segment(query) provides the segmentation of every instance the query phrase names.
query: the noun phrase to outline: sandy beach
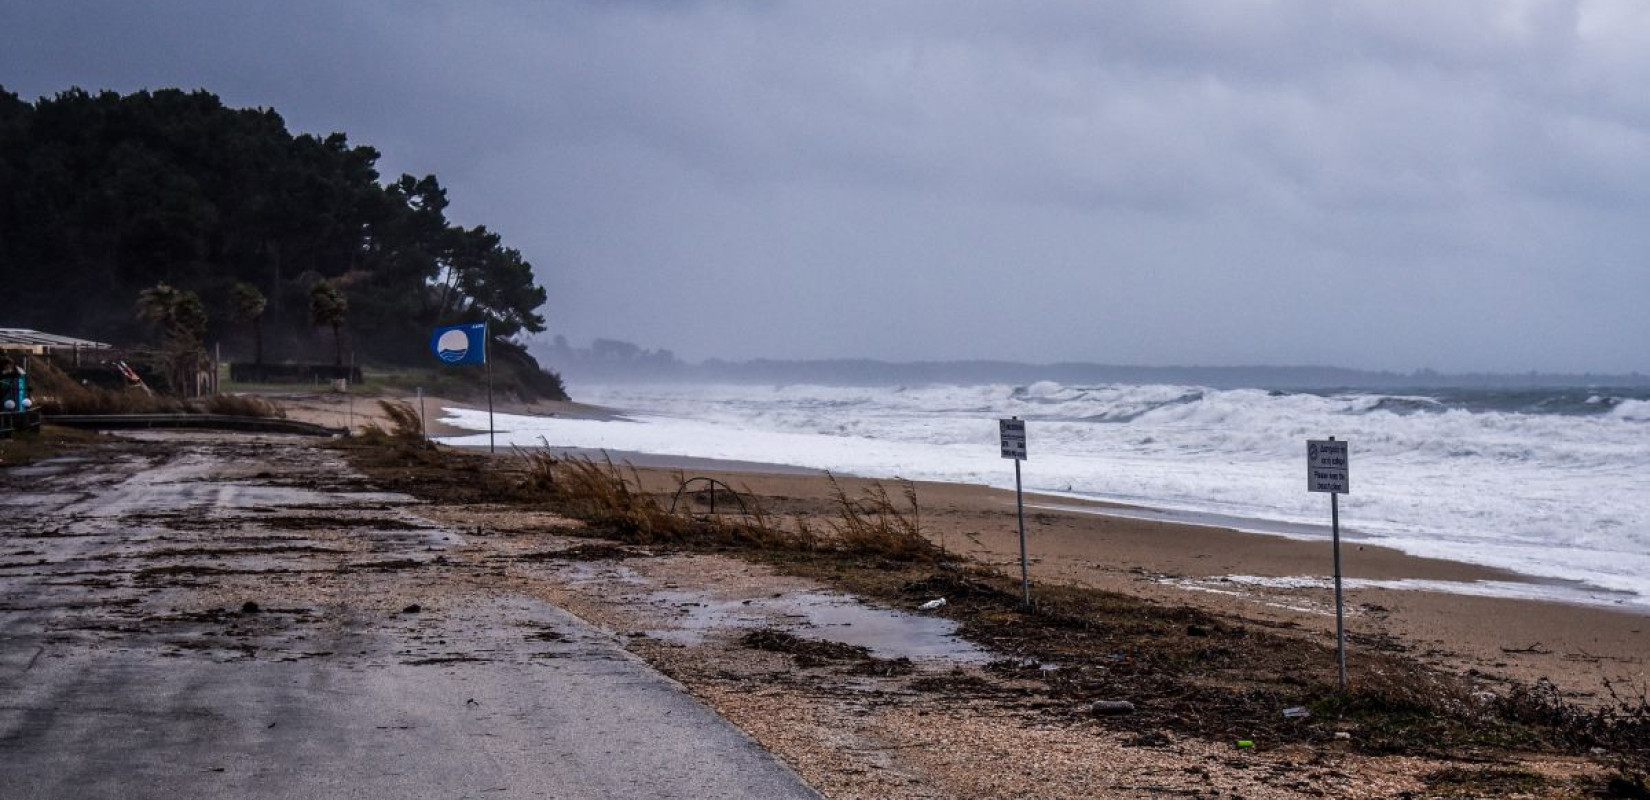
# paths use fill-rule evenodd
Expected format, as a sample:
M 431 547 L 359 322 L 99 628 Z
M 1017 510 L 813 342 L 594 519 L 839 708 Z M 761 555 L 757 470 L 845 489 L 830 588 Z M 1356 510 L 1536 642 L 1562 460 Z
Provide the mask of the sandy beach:
M 1330 544 L 1233 530 L 1027 507 L 1027 534 L 1032 584 L 1060 582 L 1115 591 L 1298 628 L 1332 643 L 1335 626 L 1332 590 L 1316 588 L 1276 588 L 1226 581 L 1229 576 L 1328 578 L 1333 573 Z M 1345 590 L 1350 659 L 1362 648 L 1398 648 L 1429 663 L 1530 682 L 1547 677 L 1579 700 L 1605 699 L 1605 682 L 1642 687 L 1650 677 L 1650 618 L 1635 613 L 1561 603 L 1406 589 L 1358 588 Z M 971 484 L 915 483 L 925 535 L 949 549 L 1017 575 L 1019 553 L 1013 492 Z M 1464 563 L 1418 558 L 1382 547 L 1343 543 L 1344 571 L 1347 579 L 1452 581 L 1528 581 L 1523 576 Z M 783 509 L 786 503 L 826 501 L 831 485 L 820 475 L 698 469 L 688 474 L 715 477 Z M 675 488 L 678 470 L 655 466 L 639 470 L 656 492 Z M 1071 499 L 1028 495 L 1025 502 L 1073 505 Z M 851 493 L 873 481 L 840 479 Z
M 439 396 L 410 394 L 372 395 L 338 392 L 295 392 L 264 394 L 266 398 L 276 402 L 291 418 L 335 428 L 346 428 L 359 433 L 371 424 L 388 430 L 394 425 L 380 405 L 380 400 L 404 403 L 417 413 L 421 407 L 429 437 L 470 435 L 476 432 L 440 423 L 443 407 L 486 408 L 485 402 L 459 401 Z M 496 413 L 592 419 L 607 418 L 613 413 L 609 410 L 576 402 L 543 400 L 528 403 L 499 398 L 495 403 Z
M 1362 650 L 1396 650 L 1447 669 L 1527 682 L 1548 678 L 1578 702 L 1609 702 L 1608 683 L 1626 692 L 1650 682 L 1650 617 L 1633 611 L 1557 602 L 1417 589 L 1356 586 L 1357 581 L 1505 582 L 1540 586 L 1538 579 L 1472 564 L 1414 557 L 1391 549 L 1346 540 L 1343 550 L 1347 627 L 1351 661 Z M 1172 604 L 1183 604 L 1299 630 L 1332 643 L 1335 629 L 1331 544 L 1231 529 L 1106 515 L 1107 504 L 1028 494 L 1026 516 L 1032 583 L 1057 582 L 1121 592 Z M 978 485 L 917 482 L 924 534 L 946 548 L 1017 575 L 1019 555 L 1013 492 Z M 759 496 L 774 510 L 825 503 L 832 488 L 821 473 L 793 467 L 616 452 L 614 461 L 636 464 L 652 491 L 673 492 L 683 475 L 712 477 Z M 343 414 L 338 397 L 323 396 L 287 406 L 292 416 L 319 421 Z M 603 417 L 611 410 L 575 403 L 541 403 L 530 407 L 512 406 L 510 412 Z M 1315 585 L 1293 587 L 1248 579 L 1306 579 Z M 475 406 L 425 397 L 432 419 L 440 406 Z M 473 433 L 433 423 L 431 436 Z M 356 414 L 379 414 L 376 403 L 356 401 Z M 842 479 L 844 487 L 855 493 L 869 481 Z

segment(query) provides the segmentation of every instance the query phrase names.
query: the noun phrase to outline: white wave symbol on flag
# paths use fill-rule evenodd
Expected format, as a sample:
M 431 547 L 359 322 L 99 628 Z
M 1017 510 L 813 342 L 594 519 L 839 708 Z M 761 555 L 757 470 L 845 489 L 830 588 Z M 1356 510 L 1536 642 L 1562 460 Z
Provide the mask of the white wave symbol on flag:
M 467 355 L 469 347 L 469 338 L 462 330 L 449 330 L 441 335 L 437 342 L 438 355 L 442 360 L 450 363 L 460 361 Z

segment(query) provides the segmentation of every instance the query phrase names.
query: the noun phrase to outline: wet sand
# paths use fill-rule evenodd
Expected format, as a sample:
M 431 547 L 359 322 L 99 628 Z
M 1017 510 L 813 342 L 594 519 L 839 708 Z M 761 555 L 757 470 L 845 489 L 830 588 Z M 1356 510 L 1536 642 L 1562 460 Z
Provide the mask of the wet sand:
M 336 428 L 347 428 L 359 432 L 370 424 L 389 429 L 394 426 L 380 404 L 380 400 L 404 403 L 416 412 L 422 404 L 427 434 L 432 437 L 473 435 L 477 432 L 440 423 L 444 408 L 477 408 L 476 403 L 429 395 L 420 398 L 415 394 L 394 394 L 390 395 L 319 392 L 300 392 L 288 394 L 268 394 L 264 396 L 280 405 L 290 418 Z M 500 400 L 495 404 L 495 412 L 500 413 L 584 419 L 608 419 L 615 415 L 610 410 L 576 402 L 542 400 L 529 403 Z
M 1061 582 L 1104 589 L 1300 628 L 1332 641 L 1335 626 L 1332 590 L 1326 587 L 1278 588 L 1227 581 L 1228 576 L 1329 578 L 1333 572 L 1331 544 L 1221 528 L 1031 507 L 1043 503 L 1104 509 L 1106 504 L 1027 494 L 1026 522 L 1032 584 Z M 1472 596 L 1436 591 L 1363 587 L 1345 589 L 1350 658 L 1361 648 L 1400 648 L 1430 663 L 1529 681 L 1549 677 L 1565 690 L 1603 699 L 1606 679 L 1626 688 L 1650 682 L 1650 616 L 1629 611 L 1532 600 Z M 1019 551 L 1013 492 L 976 485 L 921 482 L 915 484 L 926 535 L 948 548 L 1017 575 Z M 1343 542 L 1344 575 L 1347 579 L 1533 582 L 1530 578 L 1502 570 L 1449 561 L 1414 557 L 1389 548 Z M 831 487 L 822 477 L 800 474 L 703 470 L 689 474 L 704 474 L 778 502 L 789 499 L 826 500 Z M 675 470 L 642 470 L 656 490 L 674 489 Z M 872 481 L 843 479 L 851 494 Z
M 1052 581 L 1111 590 L 1299 629 L 1332 641 L 1335 629 L 1333 593 L 1325 584 L 1333 572 L 1331 543 L 1226 528 L 1092 513 L 1125 507 L 1028 493 L 1026 515 L 1032 583 Z M 1624 688 L 1650 685 L 1650 616 L 1640 611 L 1537 600 L 1473 596 L 1453 592 L 1353 586 L 1345 590 L 1350 659 L 1361 649 L 1400 649 L 1435 665 L 1529 682 L 1547 677 L 1582 702 L 1607 702 L 1607 682 Z M 1018 575 L 1019 555 L 1013 492 L 977 485 L 920 481 L 916 484 L 925 534 L 946 548 Z M 613 452 L 615 462 L 636 464 L 653 492 L 675 492 L 680 475 L 713 477 L 763 497 L 771 509 L 785 512 L 788 503 L 825 504 L 832 488 L 821 472 L 799 467 Z M 1523 583 L 1540 589 L 1540 580 L 1503 570 L 1450 561 L 1411 556 L 1389 548 L 1344 541 L 1344 576 L 1349 580 Z M 1315 579 L 1321 585 L 1294 588 L 1230 581 L 1230 576 Z M 549 404 L 536 413 L 611 415 L 610 410 L 576 404 Z M 289 406 L 291 416 L 319 421 L 310 415 L 329 406 Z M 871 481 L 842 478 L 842 485 L 854 494 Z M 474 433 L 443 428 L 431 435 Z M 443 401 L 425 398 L 431 410 Z

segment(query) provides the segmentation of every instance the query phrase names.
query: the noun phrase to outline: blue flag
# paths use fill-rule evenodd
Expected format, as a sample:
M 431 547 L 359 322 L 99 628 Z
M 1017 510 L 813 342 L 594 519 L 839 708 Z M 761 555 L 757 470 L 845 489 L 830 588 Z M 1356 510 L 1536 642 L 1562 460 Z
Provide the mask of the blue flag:
M 451 364 L 486 364 L 486 323 L 469 323 L 458 325 L 435 328 L 430 341 L 431 349 L 442 361 Z

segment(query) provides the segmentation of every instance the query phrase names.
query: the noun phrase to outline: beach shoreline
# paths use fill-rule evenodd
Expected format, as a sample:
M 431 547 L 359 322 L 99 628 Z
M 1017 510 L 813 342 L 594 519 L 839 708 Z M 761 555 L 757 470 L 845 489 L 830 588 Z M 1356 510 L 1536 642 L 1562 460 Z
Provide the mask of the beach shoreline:
M 1609 607 L 1557 600 L 1461 593 L 1459 589 L 1477 586 L 1538 587 L 1554 585 L 1551 580 L 1469 563 L 1410 555 L 1388 547 L 1350 540 L 1343 542 L 1349 659 L 1361 649 L 1401 650 L 1437 667 L 1529 683 L 1548 678 L 1580 702 L 1609 702 L 1610 688 L 1641 687 L 1650 682 L 1650 616 L 1640 607 Z M 1026 494 L 1032 584 L 1055 582 L 1114 591 L 1164 603 L 1193 606 L 1333 640 L 1335 623 L 1332 591 L 1324 584 L 1333 572 L 1329 541 L 1169 519 L 1151 519 L 1153 509 L 1057 495 Z M 1019 555 L 1013 491 L 977 484 L 915 481 L 925 535 L 945 548 L 1007 572 L 1018 573 Z M 669 496 L 684 477 L 712 477 L 779 507 L 794 500 L 824 500 L 832 489 L 822 470 L 794 466 L 667 455 L 559 448 L 565 455 L 603 458 L 635 466 L 648 491 Z M 537 408 L 538 413 L 577 414 L 586 419 L 616 419 L 620 412 L 592 406 L 556 404 Z M 883 480 L 840 476 L 836 479 L 851 493 Z M 474 436 L 476 431 L 431 426 L 431 436 Z M 426 397 L 427 407 L 475 407 Z M 307 418 L 312 411 L 301 407 L 289 413 Z

